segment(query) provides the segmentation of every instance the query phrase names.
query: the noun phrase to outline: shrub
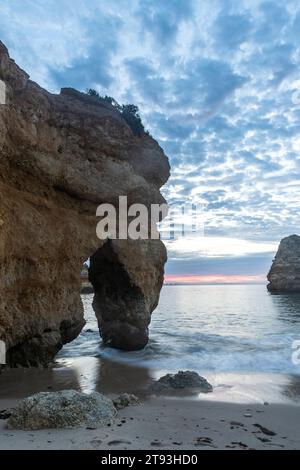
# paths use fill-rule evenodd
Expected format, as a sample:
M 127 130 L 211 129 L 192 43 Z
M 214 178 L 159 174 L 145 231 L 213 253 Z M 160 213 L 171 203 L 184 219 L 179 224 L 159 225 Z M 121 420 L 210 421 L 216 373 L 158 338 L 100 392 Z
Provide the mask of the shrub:
M 95 89 L 88 89 L 87 92 L 88 95 L 96 98 L 100 101 L 104 101 L 109 103 L 116 108 L 119 113 L 120 113 L 131 129 L 134 135 L 139 136 L 143 135 L 145 132 L 144 126 L 142 122 L 139 113 L 139 107 L 133 104 L 121 105 L 112 97 L 105 95 L 103 98 Z

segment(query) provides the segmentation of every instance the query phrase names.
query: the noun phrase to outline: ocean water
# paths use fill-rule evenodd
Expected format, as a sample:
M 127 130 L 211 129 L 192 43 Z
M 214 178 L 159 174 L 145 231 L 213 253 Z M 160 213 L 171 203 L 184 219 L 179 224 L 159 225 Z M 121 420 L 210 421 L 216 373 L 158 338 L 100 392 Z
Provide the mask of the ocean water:
M 153 314 L 150 329 L 150 342 L 144 350 L 133 352 L 123 352 L 104 346 L 99 336 L 97 324 L 92 307 L 93 295 L 82 295 L 87 323 L 80 336 L 73 342 L 65 346 L 58 356 L 58 361 L 88 357 L 96 358 L 153 370 L 173 372 L 182 369 L 190 369 L 203 373 L 279 373 L 300 375 L 300 364 L 295 363 L 292 359 L 294 341 L 300 341 L 300 295 L 270 295 L 264 285 L 189 285 L 185 286 L 163 286 L 159 306 Z
M 144 350 L 133 352 L 123 352 L 104 346 L 99 336 L 97 323 L 92 307 L 93 295 L 83 295 L 83 300 L 87 322 L 80 336 L 61 350 L 52 366 L 46 369 L 34 368 L 7 369 L 0 377 L 0 398 L 21 398 L 40 391 L 75 389 L 88 393 L 95 391 L 107 394 L 115 394 L 125 392 L 134 393 L 141 397 L 148 397 L 150 383 L 165 373 L 188 369 L 197 371 L 213 385 L 213 393 L 200 395 L 195 399 L 239 403 L 292 403 L 300 406 L 300 365 L 292 361 L 293 341 L 300 341 L 300 295 L 270 295 L 264 285 L 190 285 L 186 286 L 163 286 L 158 307 L 153 314 L 150 329 L 150 341 Z

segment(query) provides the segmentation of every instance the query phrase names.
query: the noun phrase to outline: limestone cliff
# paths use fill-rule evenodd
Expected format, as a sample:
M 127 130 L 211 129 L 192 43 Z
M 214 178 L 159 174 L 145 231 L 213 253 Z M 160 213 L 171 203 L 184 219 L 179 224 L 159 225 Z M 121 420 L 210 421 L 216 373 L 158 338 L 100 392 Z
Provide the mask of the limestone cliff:
M 163 269 L 166 258 L 165 248 L 160 240 L 129 241 L 125 240 L 104 242 L 96 238 L 96 207 L 102 202 L 117 205 L 119 195 L 128 195 L 128 204 L 137 203 L 151 204 L 164 202 L 159 190 L 169 177 L 169 161 L 155 140 L 146 134 L 136 137 L 120 114 L 109 104 L 71 89 L 63 89 L 59 95 L 50 94 L 35 83 L 10 58 L 4 45 L 0 41 L 0 80 L 5 83 L 6 103 L 0 106 L 0 338 L 6 342 L 8 363 L 27 365 L 47 364 L 65 343 L 73 340 L 80 332 L 84 324 L 83 309 L 80 296 L 80 274 L 84 260 L 91 256 L 90 278 L 95 288 L 94 306 L 102 335 L 106 343 L 125 349 L 143 348 L 147 341 L 150 316 L 157 303 L 163 279 Z
M 268 290 L 273 293 L 296 292 L 300 292 L 300 237 L 296 235 L 292 235 L 283 239 L 280 243 L 279 248 L 268 276 L 269 283 L 268 286 Z

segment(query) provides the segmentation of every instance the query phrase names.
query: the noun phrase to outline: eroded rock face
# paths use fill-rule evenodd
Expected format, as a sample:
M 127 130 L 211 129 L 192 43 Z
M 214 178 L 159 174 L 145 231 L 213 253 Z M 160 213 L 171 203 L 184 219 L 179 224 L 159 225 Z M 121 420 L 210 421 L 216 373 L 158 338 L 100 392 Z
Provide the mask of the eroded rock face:
M 279 248 L 274 260 L 270 271 L 268 275 L 269 284 L 267 285 L 269 291 L 275 293 L 283 293 L 296 292 L 300 293 L 300 237 L 296 235 L 292 235 L 283 239 L 280 243 Z
M 90 277 L 96 292 L 94 304 L 103 338 L 110 345 L 127 349 L 135 349 L 146 345 L 151 312 L 157 303 L 163 277 L 163 268 L 166 258 L 165 248 L 160 240 L 103 242 L 96 237 L 96 207 L 101 203 L 111 203 L 117 207 L 119 196 L 128 196 L 128 204 L 141 203 L 147 205 L 165 202 L 159 190 L 169 177 L 169 161 L 155 140 L 148 135 L 135 136 L 118 112 L 109 104 L 71 89 L 63 89 L 59 95 L 50 94 L 35 83 L 10 59 L 6 47 L 0 42 L 0 80 L 5 83 L 6 104 L 0 106 L 0 339 L 5 341 L 8 349 L 7 358 L 9 365 L 32 365 L 47 364 L 65 343 L 74 339 L 80 332 L 84 324 L 83 309 L 80 297 L 80 273 L 84 261 L 92 255 Z

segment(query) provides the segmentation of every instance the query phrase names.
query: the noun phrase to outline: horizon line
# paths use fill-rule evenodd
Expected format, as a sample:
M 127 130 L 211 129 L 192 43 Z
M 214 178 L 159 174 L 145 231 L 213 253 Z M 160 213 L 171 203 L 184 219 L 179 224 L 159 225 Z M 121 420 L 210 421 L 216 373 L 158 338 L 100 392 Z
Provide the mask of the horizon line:
M 164 285 L 171 284 L 175 285 L 182 284 L 197 285 L 220 284 L 267 284 L 267 277 L 264 275 L 226 275 L 222 274 L 206 275 L 170 275 L 166 274 L 164 278 Z

